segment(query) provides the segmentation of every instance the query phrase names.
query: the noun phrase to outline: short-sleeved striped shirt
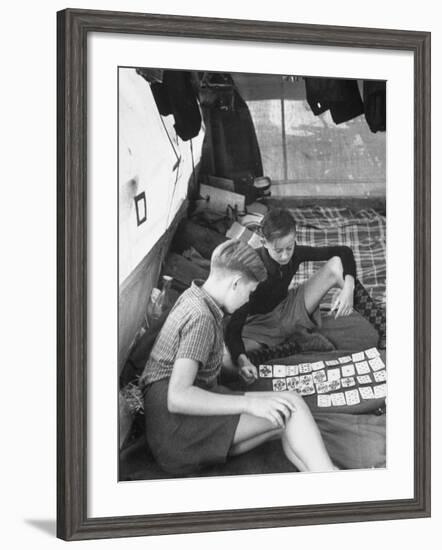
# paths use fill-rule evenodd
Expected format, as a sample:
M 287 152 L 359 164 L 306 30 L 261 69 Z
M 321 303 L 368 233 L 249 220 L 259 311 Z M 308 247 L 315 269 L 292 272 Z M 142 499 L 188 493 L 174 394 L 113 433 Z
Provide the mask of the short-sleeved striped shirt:
M 170 377 L 176 359 L 185 358 L 195 360 L 200 364 L 195 381 L 195 385 L 205 388 L 210 388 L 216 385 L 217 378 L 222 364 L 223 348 L 223 329 L 222 324 L 223 312 L 214 300 L 202 287 L 202 281 L 194 281 L 190 287 L 178 299 L 168 316 L 158 336 L 140 379 L 140 384 L 142 388 L 151 383 Z

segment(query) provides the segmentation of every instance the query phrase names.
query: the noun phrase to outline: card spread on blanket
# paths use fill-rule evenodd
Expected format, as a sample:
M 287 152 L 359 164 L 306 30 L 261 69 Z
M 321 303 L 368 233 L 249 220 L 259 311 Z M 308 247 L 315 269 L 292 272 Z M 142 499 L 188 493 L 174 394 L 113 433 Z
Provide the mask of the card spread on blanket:
M 375 397 L 374 392 L 371 386 L 368 386 L 364 387 L 360 387 L 359 390 L 361 396 L 363 400 L 372 399 Z
M 303 396 L 317 395 L 317 406 L 322 408 L 358 405 L 361 401 L 386 397 L 386 386 L 387 374 L 385 365 L 377 349 L 372 348 L 331 360 L 291 365 L 258 365 L 259 378 L 271 378 L 273 391 L 296 391 Z
M 330 391 L 336 391 L 340 389 L 341 389 L 341 381 L 339 380 L 333 380 L 328 382 L 329 387 Z
M 299 369 L 298 365 L 287 365 L 287 376 L 290 377 L 297 376 L 299 373 Z
M 318 395 L 317 400 L 318 407 L 330 407 L 332 403 L 331 400 L 331 396 L 329 395 Z
M 321 371 L 316 371 L 312 373 L 314 383 L 317 384 L 327 381 L 327 376 L 325 370 L 319 370 Z
M 344 406 L 346 405 L 345 394 L 340 392 L 338 393 L 331 394 L 331 400 L 332 406 Z
M 370 373 L 370 369 L 369 365 L 367 361 L 363 361 L 355 364 L 355 367 L 358 374 L 359 375 L 369 374 Z
M 360 399 L 358 390 L 350 390 L 345 392 L 346 403 L 350 406 L 355 405 L 360 403 Z
M 339 380 L 340 380 L 341 376 L 341 372 L 340 368 L 332 368 L 334 369 L 329 369 L 327 374 L 328 380 L 328 381 Z
M 312 372 L 312 367 L 310 364 L 306 363 L 305 364 L 301 364 L 298 366 L 300 375 L 301 374 L 308 374 Z
M 259 365 L 259 376 L 262 378 L 272 378 L 273 376 L 273 369 L 271 365 Z
M 355 374 L 355 368 L 353 364 L 349 364 L 341 367 L 342 377 L 354 376 Z
M 370 366 L 373 371 L 377 371 L 383 369 L 385 366 L 381 358 L 379 357 L 375 357 L 377 358 L 371 359 L 368 361 Z
M 326 382 L 324 383 L 320 383 L 316 385 L 316 390 L 318 394 L 321 394 L 328 393 L 330 390 L 329 384 Z
M 279 380 L 278 378 L 272 380 L 273 386 L 273 391 L 282 391 L 287 390 L 287 385 L 285 379 L 280 378 Z
M 287 375 L 287 366 L 285 365 L 273 365 L 273 376 L 279 378 L 285 378 Z
M 374 392 L 375 398 L 382 398 L 386 397 L 387 393 L 386 389 L 386 385 L 385 383 L 374 387 Z

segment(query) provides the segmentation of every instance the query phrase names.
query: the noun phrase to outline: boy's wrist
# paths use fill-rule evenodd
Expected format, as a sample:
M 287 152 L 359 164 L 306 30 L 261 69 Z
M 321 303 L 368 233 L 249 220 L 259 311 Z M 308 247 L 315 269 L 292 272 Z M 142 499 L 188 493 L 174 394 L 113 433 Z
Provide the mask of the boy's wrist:
M 250 364 L 250 360 L 248 359 L 247 355 L 243 354 L 240 354 L 237 359 L 237 366 L 240 368 L 244 366 L 246 366 Z
M 345 284 L 353 289 L 355 284 L 354 277 L 351 275 L 346 275 L 344 281 Z

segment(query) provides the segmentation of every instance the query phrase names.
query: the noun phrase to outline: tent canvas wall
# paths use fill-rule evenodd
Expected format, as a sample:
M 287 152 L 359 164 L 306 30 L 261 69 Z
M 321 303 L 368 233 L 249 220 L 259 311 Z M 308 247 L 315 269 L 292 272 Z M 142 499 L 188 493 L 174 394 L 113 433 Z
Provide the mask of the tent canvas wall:
M 204 126 L 197 137 L 187 141 L 180 140 L 173 127 L 174 120 L 172 115 L 164 117 L 160 115 L 148 82 L 132 68 L 119 68 L 119 227 L 118 246 L 119 282 L 119 372 L 124 365 L 130 345 L 143 321 L 150 292 L 156 284 L 161 267 L 171 236 L 171 227 L 175 227 L 178 218 L 184 214 L 189 182 L 194 178 L 200 160 L 204 133 Z M 144 198 L 139 206 L 138 216 L 145 214 L 145 221 L 139 224 L 137 218 L 137 205 L 135 199 L 144 193 Z

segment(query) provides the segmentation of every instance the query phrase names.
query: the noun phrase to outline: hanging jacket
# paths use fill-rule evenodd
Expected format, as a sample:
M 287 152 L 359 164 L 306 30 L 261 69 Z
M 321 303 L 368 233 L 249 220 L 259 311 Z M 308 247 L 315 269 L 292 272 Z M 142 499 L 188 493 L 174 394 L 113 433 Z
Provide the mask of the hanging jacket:
M 305 81 L 307 101 L 314 114 L 318 115 L 329 109 L 333 121 L 337 124 L 343 123 L 364 113 L 364 107 L 356 80 L 345 79 L 311 78 L 306 77 Z
M 152 93 L 160 113 L 164 116 L 173 114 L 175 121 L 174 127 L 179 137 L 185 141 L 197 136 L 200 132 L 202 119 L 196 95 L 191 80 L 191 72 L 187 71 L 182 71 L 166 70 L 163 74 L 163 83 L 155 83 L 151 85 Z
M 216 107 L 210 108 L 210 120 L 213 144 L 213 152 L 216 175 L 234 179 L 247 174 L 253 177 L 263 176 L 262 160 L 254 125 L 248 106 L 234 86 L 232 101 L 228 101 L 229 108 L 225 102 Z
M 364 80 L 363 86 L 364 108 L 365 117 L 370 129 L 373 133 L 380 131 L 386 131 L 386 81 Z

